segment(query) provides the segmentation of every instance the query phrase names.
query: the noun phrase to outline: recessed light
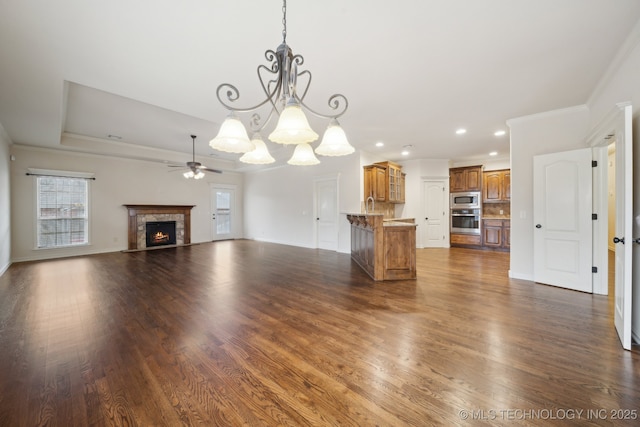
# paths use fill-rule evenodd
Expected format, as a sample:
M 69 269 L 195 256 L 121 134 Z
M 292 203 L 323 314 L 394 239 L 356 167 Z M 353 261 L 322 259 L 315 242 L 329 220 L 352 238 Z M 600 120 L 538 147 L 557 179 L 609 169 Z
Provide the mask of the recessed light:
M 466 133 L 466 129 L 462 128 L 456 130 L 456 134 L 461 135 Z
M 494 133 L 495 136 L 504 136 L 506 133 L 507 132 L 503 130 L 499 130 Z
M 409 155 L 409 151 L 408 150 L 404 150 L 400 153 L 404 156 L 405 156 Z
M 381 142 L 376 142 L 375 146 L 377 147 L 381 147 L 384 146 L 384 143 L 380 141 Z
M 493 151 L 488 154 L 491 156 L 495 156 L 499 153 L 497 151 Z

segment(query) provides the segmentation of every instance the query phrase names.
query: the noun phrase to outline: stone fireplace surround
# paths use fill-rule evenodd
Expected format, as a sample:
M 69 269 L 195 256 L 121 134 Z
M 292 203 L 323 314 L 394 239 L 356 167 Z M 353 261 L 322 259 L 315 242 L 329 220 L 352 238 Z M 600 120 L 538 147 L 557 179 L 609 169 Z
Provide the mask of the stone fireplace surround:
M 191 238 L 190 234 L 191 224 L 190 216 L 191 210 L 195 205 L 124 205 L 128 210 L 128 250 L 142 250 L 146 249 L 146 221 L 176 221 L 176 246 L 191 244 Z M 153 247 L 153 249 L 171 247 L 175 245 L 168 246 L 163 246 Z

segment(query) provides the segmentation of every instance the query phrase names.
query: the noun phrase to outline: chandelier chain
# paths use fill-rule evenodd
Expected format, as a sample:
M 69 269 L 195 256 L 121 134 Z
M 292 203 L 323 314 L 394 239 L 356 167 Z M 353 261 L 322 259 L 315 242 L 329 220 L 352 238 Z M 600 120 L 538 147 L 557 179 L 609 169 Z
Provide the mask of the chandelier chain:
M 286 44 L 287 29 L 286 22 L 286 0 L 283 0 L 283 8 L 282 6 L 283 17 L 282 21 L 283 25 L 283 29 L 282 33 L 283 37 L 283 43 Z

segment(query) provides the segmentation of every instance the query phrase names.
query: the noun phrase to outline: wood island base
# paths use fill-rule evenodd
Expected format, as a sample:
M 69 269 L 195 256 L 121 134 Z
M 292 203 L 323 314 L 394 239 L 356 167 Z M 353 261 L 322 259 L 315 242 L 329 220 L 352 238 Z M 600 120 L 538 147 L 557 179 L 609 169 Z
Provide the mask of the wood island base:
M 397 280 L 416 279 L 416 225 L 413 219 L 398 221 L 385 221 L 382 214 L 347 214 L 347 218 L 351 225 L 351 257 L 371 278 L 377 281 L 386 280 Z

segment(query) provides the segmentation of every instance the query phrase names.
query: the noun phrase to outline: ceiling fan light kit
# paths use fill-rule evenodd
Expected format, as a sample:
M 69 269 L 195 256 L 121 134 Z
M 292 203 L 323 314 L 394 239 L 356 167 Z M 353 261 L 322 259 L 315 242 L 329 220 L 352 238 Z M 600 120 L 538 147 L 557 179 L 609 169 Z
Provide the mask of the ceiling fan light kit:
M 201 179 L 205 177 L 204 171 L 207 171 L 217 173 L 222 173 L 222 171 L 204 166 L 199 162 L 195 162 L 195 142 L 196 136 L 191 134 L 192 142 L 192 161 L 189 161 L 185 164 L 188 170 L 182 174 L 187 180 L 192 178 L 197 180 Z M 168 167 L 182 167 L 184 166 L 170 165 Z
M 234 153 L 245 153 L 239 160 L 246 163 L 261 164 L 272 163 L 272 158 L 265 143 L 259 138 L 260 143 L 250 142 L 245 128 L 236 113 L 253 113 L 250 122 L 250 129 L 253 135 L 260 135 L 274 116 L 278 116 L 277 125 L 267 138 L 276 143 L 297 146 L 288 164 L 305 165 L 318 164 L 319 160 L 315 156 L 310 144 L 320 137 L 310 126 L 305 112 L 331 121 L 321 143 L 316 150 L 317 154 L 327 156 L 339 156 L 352 154 L 355 150 L 349 143 L 337 119 L 345 113 L 348 107 L 348 101 L 344 95 L 334 94 L 328 99 L 328 104 L 333 113 L 323 114 L 311 109 L 304 102 L 312 77 L 309 70 L 298 72 L 298 66 L 304 64 L 304 58 L 300 55 L 294 55 L 291 49 L 286 43 L 286 0 L 283 0 L 283 40 L 276 51 L 266 50 L 265 56 L 270 65 L 258 65 L 257 72 L 261 87 L 267 98 L 256 105 L 245 108 L 237 107 L 233 104 L 239 99 L 239 90 L 230 83 L 219 84 L 216 93 L 218 101 L 232 113 L 223 123 L 217 136 L 209 144 L 215 150 Z M 269 112 L 263 121 L 258 111 L 264 107 Z M 298 88 L 298 77 L 302 77 L 305 84 Z

